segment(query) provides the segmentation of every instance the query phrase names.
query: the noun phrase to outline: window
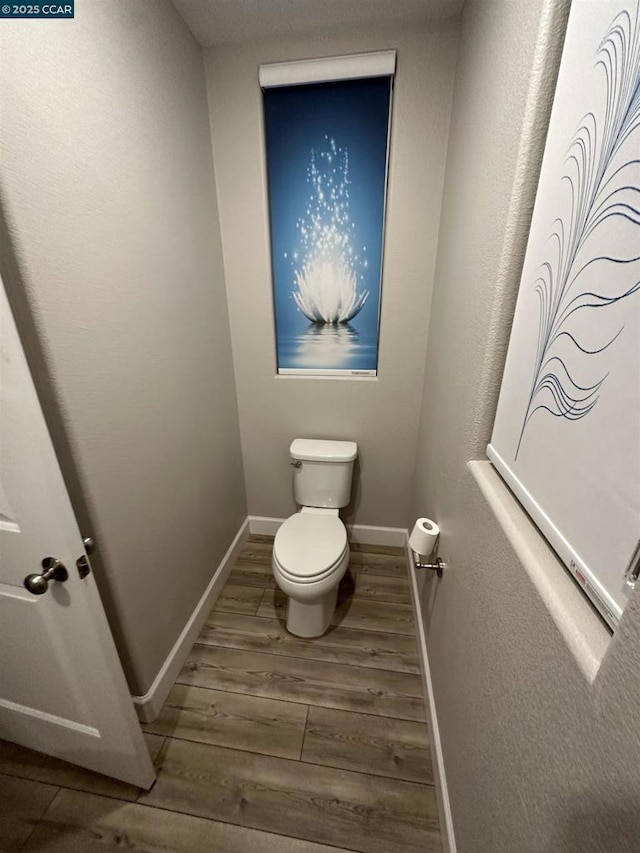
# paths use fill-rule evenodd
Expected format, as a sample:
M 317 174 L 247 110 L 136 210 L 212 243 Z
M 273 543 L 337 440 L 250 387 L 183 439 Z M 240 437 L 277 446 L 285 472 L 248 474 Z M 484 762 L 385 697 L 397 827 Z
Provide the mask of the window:
M 286 374 L 347 375 L 375 376 L 377 371 L 379 322 L 390 116 L 395 52 L 390 52 L 261 66 L 260 75 L 263 97 L 278 372 Z
M 629 596 L 639 566 L 640 512 L 640 23 L 637 3 L 623 0 L 573 0 L 496 418 L 488 456 L 611 627 L 615 627 Z

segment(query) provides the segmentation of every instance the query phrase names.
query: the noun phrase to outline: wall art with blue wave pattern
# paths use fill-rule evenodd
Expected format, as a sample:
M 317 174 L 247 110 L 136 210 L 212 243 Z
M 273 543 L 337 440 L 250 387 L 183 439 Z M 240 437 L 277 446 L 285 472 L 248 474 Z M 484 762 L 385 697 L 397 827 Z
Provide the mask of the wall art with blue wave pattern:
M 392 76 L 266 88 L 263 93 L 278 373 L 376 375 L 378 358 L 378 338 Z
M 512 333 L 489 456 L 608 622 L 615 627 L 630 591 L 624 575 L 640 536 L 640 0 L 573 0 L 546 145 Z

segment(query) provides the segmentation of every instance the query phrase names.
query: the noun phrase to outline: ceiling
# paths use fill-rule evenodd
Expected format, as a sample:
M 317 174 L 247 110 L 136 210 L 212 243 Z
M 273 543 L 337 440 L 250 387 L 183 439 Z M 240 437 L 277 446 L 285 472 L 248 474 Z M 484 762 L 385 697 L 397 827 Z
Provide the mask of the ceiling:
M 458 15 L 465 0 L 172 0 L 175 6 L 201 45 L 208 47 L 296 36 L 306 36 L 338 29 L 345 26 L 391 23 L 415 24 L 433 20 L 441 20 Z

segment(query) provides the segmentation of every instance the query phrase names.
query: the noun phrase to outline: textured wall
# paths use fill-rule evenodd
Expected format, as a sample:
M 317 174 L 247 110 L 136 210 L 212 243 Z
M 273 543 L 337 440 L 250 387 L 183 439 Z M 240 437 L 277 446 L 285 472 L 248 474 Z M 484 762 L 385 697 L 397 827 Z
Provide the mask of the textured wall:
M 519 276 L 564 25 L 565 3 L 554 0 L 481 0 L 468 4 L 463 16 L 428 347 L 413 514 L 435 516 L 443 528 L 440 552 L 452 566 L 440 584 L 422 578 L 430 660 L 458 851 L 464 853 L 622 853 L 640 850 L 640 736 L 637 725 L 640 691 L 640 593 L 633 599 L 613 640 L 492 469 L 466 466 L 469 459 L 481 459 L 490 433 Z
M 294 510 L 287 453 L 290 440 L 298 436 L 353 439 L 359 443 L 360 457 L 349 520 L 364 524 L 405 525 L 410 497 L 408 488 L 414 464 L 428 322 L 458 29 L 453 23 L 415 31 L 386 29 L 383 34 L 348 34 L 302 41 L 206 51 L 215 163 L 249 510 L 252 514 L 286 517 Z M 379 373 L 378 379 L 325 379 L 276 376 L 267 211 L 262 145 L 261 98 L 257 77 L 259 63 L 390 48 L 398 49 L 398 70 L 395 84 L 382 301 Z
M 16 262 L 12 263 L 5 243 L 3 263 L 18 271 L 33 327 L 42 344 L 44 369 L 53 382 L 44 392 L 56 399 L 57 438 L 81 522 L 98 540 L 97 577 L 133 693 L 143 694 L 149 687 L 245 516 L 239 436 L 201 49 L 168 0 L 137 0 L 133 3 L 94 0 L 77 4 L 75 21 L 5 21 L 0 31 L 1 199 Z

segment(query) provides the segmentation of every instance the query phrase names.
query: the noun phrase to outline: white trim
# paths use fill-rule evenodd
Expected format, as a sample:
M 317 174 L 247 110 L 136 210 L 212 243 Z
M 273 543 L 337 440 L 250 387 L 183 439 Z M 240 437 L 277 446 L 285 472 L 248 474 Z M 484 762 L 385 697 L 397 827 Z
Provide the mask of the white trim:
M 407 530 L 403 528 L 398 528 L 362 525 L 346 525 L 350 542 L 362 544 L 394 546 L 402 547 L 405 543 L 407 536 Z M 274 536 L 285 519 L 255 516 L 249 516 L 249 529 L 252 534 Z
M 297 371 L 290 373 L 284 373 L 281 371 L 274 375 L 275 381 L 286 381 L 299 379 L 303 379 L 307 381 L 314 381 L 326 379 L 333 381 L 358 381 L 375 382 L 379 381 L 377 374 L 368 376 L 355 373 L 348 373 L 328 376 L 324 373 L 315 374 L 311 373 L 302 374 Z
M 615 601 L 606 588 L 559 529 L 493 446 L 489 444 L 486 450 L 489 459 L 550 544 L 561 560 L 611 628 L 615 630 L 622 614 L 622 607 Z
M 250 533 L 257 535 L 274 536 L 285 519 L 257 516 L 252 516 L 248 516 L 249 528 Z
M 246 518 L 214 573 L 202 596 L 160 669 L 149 691 L 142 696 L 132 696 L 138 717 L 144 722 L 150 722 L 156 719 L 200 631 L 231 571 L 243 544 L 247 538 L 250 524 L 248 518 Z
M 322 376 L 335 378 L 345 376 L 355 378 L 377 378 L 377 370 L 361 370 L 339 369 L 317 368 L 278 368 L 278 375 L 285 375 Z
M 611 641 L 611 634 L 604 621 L 563 566 L 557 554 L 550 548 L 544 536 L 491 462 L 472 459 L 467 465 L 484 500 L 512 548 L 588 683 L 593 685 Z
M 409 545 L 407 536 L 405 542 L 408 570 L 416 629 L 419 660 L 423 684 L 432 751 L 435 784 L 440 822 L 441 836 L 443 853 L 456 853 L 455 837 L 442 748 L 438 724 L 429 664 L 425 630 L 412 550 Z
M 397 528 L 376 526 L 360 525 L 347 525 L 350 541 L 354 543 L 373 545 L 381 545 L 402 547 L 406 540 L 407 534 L 407 530 L 403 528 Z
M 268 64 L 259 66 L 259 82 L 262 89 L 292 85 L 326 82 L 335 80 L 356 79 L 371 77 L 391 76 L 395 74 L 396 62 L 396 50 L 374 52 Z

